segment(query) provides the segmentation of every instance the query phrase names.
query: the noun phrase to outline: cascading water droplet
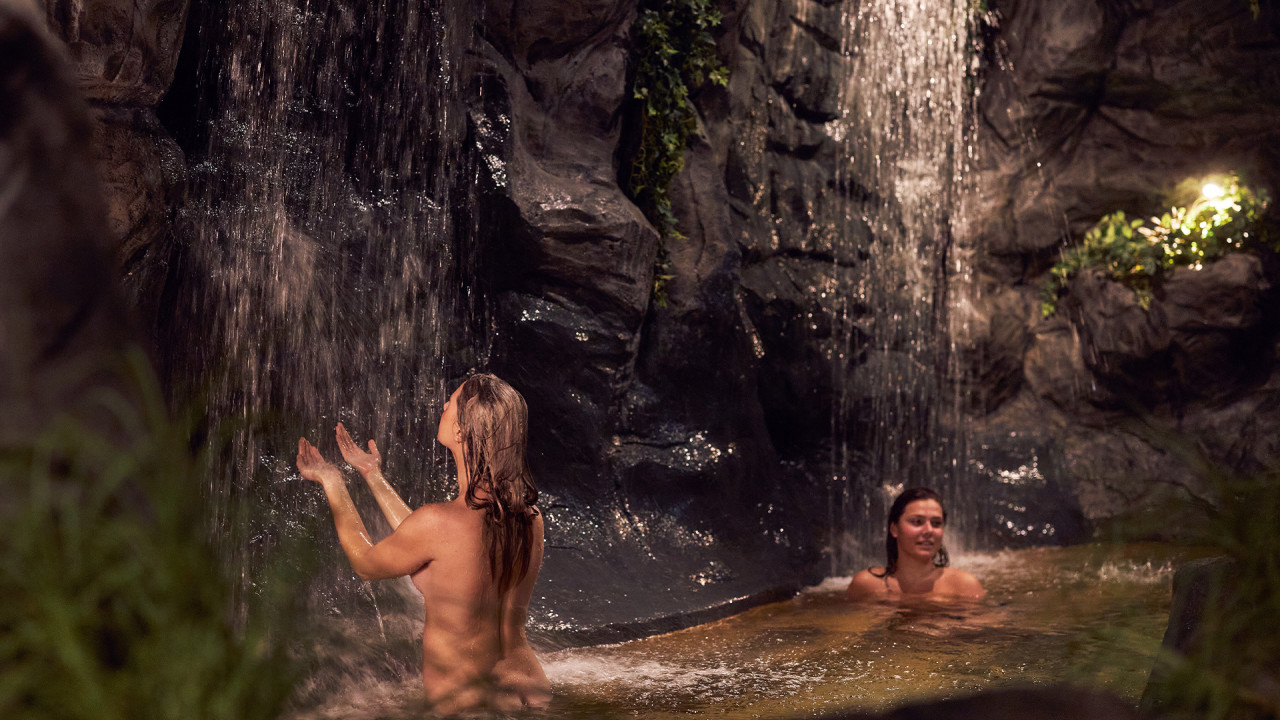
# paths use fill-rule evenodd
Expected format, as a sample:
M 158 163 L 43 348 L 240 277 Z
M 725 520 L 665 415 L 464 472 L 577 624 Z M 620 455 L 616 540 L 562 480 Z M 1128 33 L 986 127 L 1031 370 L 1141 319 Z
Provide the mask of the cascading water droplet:
M 833 314 L 852 362 L 835 364 L 835 386 L 840 392 L 833 415 L 833 519 L 844 546 L 833 548 L 833 570 L 849 569 L 855 562 L 878 561 L 888 503 L 904 485 L 927 485 L 939 490 L 954 508 L 962 504 L 955 459 L 963 450 L 963 438 L 946 419 L 957 408 L 952 374 L 948 309 L 964 291 L 965 267 L 954 258 L 954 232 L 960 221 L 972 117 L 971 46 L 972 7 L 967 0 L 924 3 L 887 0 L 857 3 L 846 10 L 842 49 L 846 65 L 839 117 L 828 123 L 828 133 L 839 141 L 848 165 L 839 170 L 838 186 L 858 189 L 844 206 L 845 217 L 832 218 L 834 256 L 863 258 L 857 273 L 832 273 Z
M 483 340 L 471 336 L 475 307 L 469 287 L 474 239 L 460 82 L 470 30 L 470 5 L 461 2 L 256 0 L 203 6 L 198 17 L 205 99 L 211 104 L 208 146 L 196 155 L 184 219 L 187 263 L 204 278 L 188 297 L 191 339 L 185 375 L 200 378 L 194 393 L 205 400 L 216 457 L 206 490 L 214 513 L 214 537 L 228 565 L 250 580 L 275 541 L 302 530 L 296 520 L 320 511 L 321 494 L 297 477 L 292 458 L 299 434 L 317 442 L 330 459 L 339 460 L 332 429 L 342 419 L 360 441 L 377 438 L 390 476 L 410 504 L 442 499 L 450 483 L 434 441 L 435 421 L 451 380 L 478 362 Z M 327 602 L 360 604 L 359 586 L 350 579 Z

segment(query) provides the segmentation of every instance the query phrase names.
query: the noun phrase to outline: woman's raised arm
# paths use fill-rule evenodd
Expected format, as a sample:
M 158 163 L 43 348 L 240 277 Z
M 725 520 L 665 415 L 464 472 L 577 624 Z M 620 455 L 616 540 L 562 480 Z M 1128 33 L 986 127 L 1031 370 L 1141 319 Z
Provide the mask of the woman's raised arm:
M 381 456 L 373 439 L 368 440 L 369 451 L 365 452 L 354 441 L 341 422 L 336 427 L 336 435 L 339 448 L 344 459 L 361 474 L 374 496 L 384 516 L 394 531 L 412 511 L 384 476 L 381 471 Z

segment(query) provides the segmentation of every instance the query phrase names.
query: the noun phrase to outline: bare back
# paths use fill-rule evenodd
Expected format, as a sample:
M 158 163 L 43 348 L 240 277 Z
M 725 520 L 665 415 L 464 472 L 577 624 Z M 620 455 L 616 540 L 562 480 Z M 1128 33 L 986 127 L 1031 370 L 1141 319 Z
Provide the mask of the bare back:
M 500 597 L 491 574 L 483 537 L 484 513 L 457 501 L 422 506 L 407 519 L 429 524 L 435 539 L 431 561 L 411 575 L 411 580 L 424 597 L 423 674 L 427 696 L 437 711 L 447 713 L 466 708 L 487 707 L 504 710 L 517 709 L 525 705 L 544 706 L 550 699 L 549 684 L 524 635 L 527 611 L 543 556 L 543 522 L 540 515 L 534 517 L 531 560 L 526 576 Z

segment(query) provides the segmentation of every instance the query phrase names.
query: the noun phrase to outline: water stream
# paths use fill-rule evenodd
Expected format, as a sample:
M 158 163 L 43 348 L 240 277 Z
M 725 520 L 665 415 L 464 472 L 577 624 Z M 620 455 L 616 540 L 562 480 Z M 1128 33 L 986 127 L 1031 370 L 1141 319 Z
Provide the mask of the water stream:
M 833 570 L 861 566 L 877 553 L 888 504 L 903 486 L 930 485 L 946 497 L 952 517 L 974 518 L 964 481 L 966 438 L 955 422 L 959 404 L 949 308 L 974 293 L 963 243 L 966 170 L 971 157 L 974 109 L 973 46 L 974 5 L 967 0 L 922 3 L 905 0 L 851 3 L 845 10 L 842 50 L 846 65 L 838 118 L 826 124 L 828 133 L 838 141 L 848 164 L 837 169 L 838 184 L 852 188 L 854 197 L 830 221 L 834 258 L 864 258 L 855 276 L 833 270 L 833 313 L 844 340 L 838 347 L 852 356 L 834 365 L 839 396 L 833 415 L 832 443 L 837 530 L 844 538 L 833 550 Z
M 332 448 L 333 426 L 343 420 L 359 441 L 378 438 L 392 478 L 421 478 L 401 486 L 411 505 L 445 498 L 448 475 L 434 439 L 434 424 L 452 381 L 476 362 L 484 347 L 471 334 L 476 309 L 469 276 L 474 232 L 469 196 L 472 183 L 460 150 L 465 128 L 457 81 L 471 24 L 466 3 L 394 0 L 366 3 L 253 0 L 202 4 L 190 21 L 199 25 L 209 129 L 207 146 L 194 156 L 190 198 L 183 221 L 191 231 L 187 262 L 194 270 L 184 311 L 194 332 L 184 350 L 185 376 L 200 378 L 197 387 L 183 390 L 206 406 L 216 466 L 205 489 L 214 510 L 213 526 L 224 557 L 251 578 L 264 553 L 323 501 L 294 475 L 291 450 L 301 434 Z M 232 517 L 242 504 L 252 508 L 249 519 Z

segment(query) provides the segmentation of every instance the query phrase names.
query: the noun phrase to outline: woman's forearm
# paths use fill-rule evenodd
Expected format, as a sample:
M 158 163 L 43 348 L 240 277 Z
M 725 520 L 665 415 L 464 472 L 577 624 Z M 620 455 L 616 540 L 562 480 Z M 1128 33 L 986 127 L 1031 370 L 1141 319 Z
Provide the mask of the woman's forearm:
M 373 543 L 344 483 L 339 480 L 324 482 L 323 487 L 332 511 L 339 541 L 355 572 L 363 578 L 367 580 L 368 569 L 363 561 L 363 555 L 373 547 Z
M 410 514 L 411 510 L 379 470 L 375 469 L 363 476 L 383 514 L 393 531 L 398 528 L 401 522 Z

